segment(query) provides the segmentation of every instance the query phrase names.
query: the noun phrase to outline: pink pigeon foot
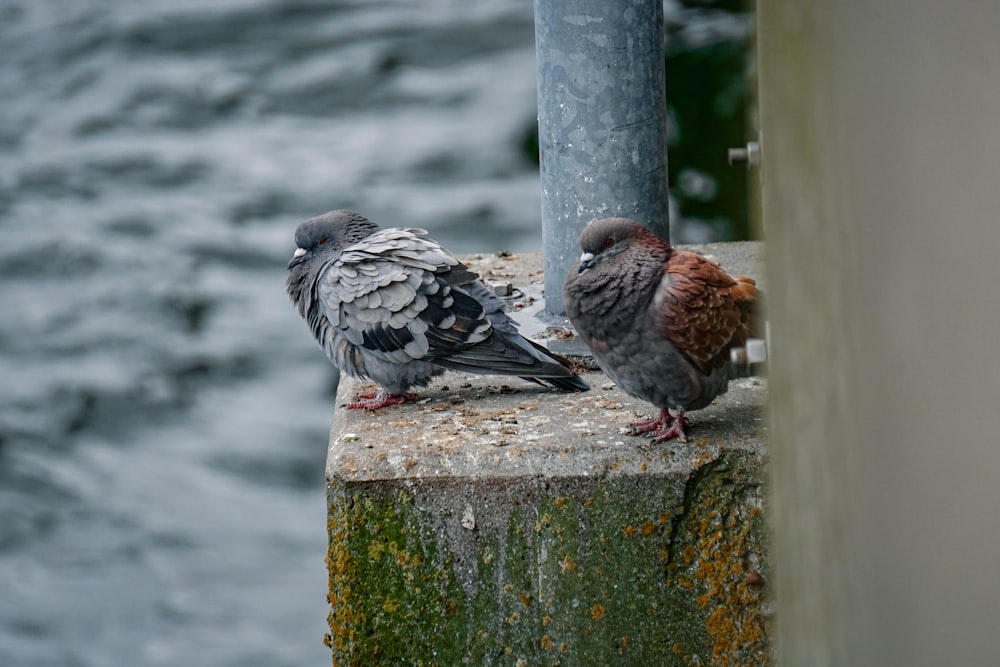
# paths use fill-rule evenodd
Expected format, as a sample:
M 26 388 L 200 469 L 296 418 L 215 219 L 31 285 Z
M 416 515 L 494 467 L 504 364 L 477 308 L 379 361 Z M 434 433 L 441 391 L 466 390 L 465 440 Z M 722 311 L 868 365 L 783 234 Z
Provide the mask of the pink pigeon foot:
M 365 409 L 370 411 L 391 405 L 401 404 L 407 401 L 412 401 L 417 399 L 416 394 L 406 392 L 399 394 L 393 394 L 383 390 L 377 391 L 367 391 L 358 393 L 352 401 L 346 404 L 346 409 Z
M 676 416 L 670 413 L 669 408 L 663 408 L 658 416 L 653 418 L 636 422 L 630 425 L 630 435 L 637 435 L 644 434 L 653 440 L 653 444 L 659 444 L 675 438 L 680 442 L 687 442 L 685 431 L 686 422 L 683 411 L 679 410 Z
M 649 419 L 641 420 L 630 424 L 630 430 L 629 434 L 634 435 L 644 434 L 658 429 L 666 425 L 672 424 L 674 418 L 667 408 L 663 408 L 658 416 Z

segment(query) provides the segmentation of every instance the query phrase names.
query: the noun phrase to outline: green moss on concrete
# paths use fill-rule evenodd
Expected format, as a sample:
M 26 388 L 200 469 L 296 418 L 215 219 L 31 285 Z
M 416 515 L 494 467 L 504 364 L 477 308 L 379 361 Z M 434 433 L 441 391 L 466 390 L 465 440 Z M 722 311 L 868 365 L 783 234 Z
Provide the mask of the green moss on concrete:
M 724 451 L 716 460 L 708 456 L 682 486 L 622 475 L 593 480 L 537 480 L 512 490 L 468 494 L 468 489 L 414 481 L 330 484 L 330 643 L 335 665 L 405 664 L 422 665 L 615 665 L 652 664 L 736 666 L 770 664 L 764 613 L 768 595 L 761 576 L 764 565 L 761 461 L 744 451 Z M 454 493 L 505 506 L 497 523 L 478 525 L 458 544 L 442 526 L 442 513 L 432 503 Z M 472 581 L 460 582 L 459 564 L 471 570 Z
M 477 567 L 478 577 L 481 584 L 476 590 L 472 602 L 472 612 L 469 628 L 470 632 L 469 643 L 470 665 L 484 665 L 494 661 L 498 650 L 504 649 L 510 645 L 503 641 L 497 642 L 495 634 L 495 620 L 498 602 L 501 598 L 500 594 L 499 575 L 501 559 L 499 546 L 496 540 L 487 538 L 483 542 L 477 558 Z
M 527 521 L 520 505 L 513 502 L 505 535 L 501 536 L 503 559 L 492 573 L 479 571 L 476 587 L 497 588 L 498 594 L 491 608 L 488 600 L 484 600 L 477 610 L 494 646 L 482 656 L 482 661 L 473 664 L 493 665 L 500 664 L 516 664 L 517 660 L 529 660 L 536 652 L 540 622 L 537 613 L 537 578 L 533 566 L 534 562 L 531 536 L 525 528 Z M 495 578 L 489 582 L 484 579 L 491 574 Z
M 410 655 L 409 665 L 459 665 L 466 651 L 465 595 L 454 574 L 450 554 L 423 532 L 421 518 L 414 508 L 412 496 L 401 490 L 355 496 L 330 490 L 331 531 L 328 561 L 331 587 L 330 642 L 336 665 L 372 665 Z
M 656 664 L 656 656 L 663 655 L 667 632 L 662 605 L 667 587 L 660 559 L 662 526 L 657 527 L 656 520 L 663 512 L 665 498 L 662 490 L 653 485 L 636 486 L 634 480 L 619 477 L 601 480 L 584 496 L 559 496 L 543 501 L 536 527 L 540 544 L 539 555 L 544 551 L 547 556 L 538 563 L 544 590 L 542 595 L 546 612 L 552 619 L 547 628 L 545 644 L 591 664 Z

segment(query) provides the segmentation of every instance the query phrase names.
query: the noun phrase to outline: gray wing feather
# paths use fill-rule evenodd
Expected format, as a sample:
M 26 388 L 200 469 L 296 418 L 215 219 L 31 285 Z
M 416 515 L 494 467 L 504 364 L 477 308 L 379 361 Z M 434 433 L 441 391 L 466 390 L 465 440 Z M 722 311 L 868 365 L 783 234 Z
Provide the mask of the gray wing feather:
M 459 262 L 436 243 L 424 237 L 426 231 L 413 229 L 387 229 L 375 233 L 358 243 L 345 249 L 321 274 L 319 288 L 320 305 L 335 333 L 359 348 L 363 357 L 399 363 L 425 359 L 430 354 L 435 342 L 426 335 L 430 329 L 448 329 L 456 323 L 456 316 L 446 310 L 454 303 L 448 292 L 450 288 L 440 274 L 460 266 Z M 426 319 L 430 299 L 435 299 L 437 322 Z M 473 331 L 465 342 L 471 344 L 484 337 L 483 332 Z
M 580 391 L 588 386 L 543 349 L 518 335 L 514 321 L 506 315 L 504 302 L 484 287 L 475 274 L 418 229 L 387 229 L 376 232 L 354 245 L 346 248 L 321 271 L 317 286 L 320 314 L 330 325 L 323 328 L 324 346 L 340 368 L 354 377 L 367 376 L 396 392 L 429 379 L 434 366 L 477 372 L 492 372 L 542 378 L 559 388 Z

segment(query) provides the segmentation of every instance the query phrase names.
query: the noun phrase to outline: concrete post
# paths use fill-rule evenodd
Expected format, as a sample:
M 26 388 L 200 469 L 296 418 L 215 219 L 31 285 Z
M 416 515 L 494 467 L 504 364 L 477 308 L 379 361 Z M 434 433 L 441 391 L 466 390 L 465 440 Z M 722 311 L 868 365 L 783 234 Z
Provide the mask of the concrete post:
M 997 158 L 1000 152 L 1000 40 L 1000 2 L 890 4 L 865 0 L 780 0 L 759 2 L 759 57 L 763 208 L 768 230 L 768 299 L 772 341 L 769 363 L 778 665 L 981 665 L 997 663 L 997 630 L 1000 626 L 1000 537 L 997 514 L 1000 505 L 1000 421 L 998 417 L 1000 314 L 994 276 L 999 247 Z
M 327 460 L 329 618 L 332 665 L 473 665 L 477 666 L 740 665 L 772 665 L 769 632 L 772 605 L 764 496 L 767 457 L 761 412 L 767 381 L 752 379 L 733 382 L 727 394 L 693 416 L 690 442 L 653 446 L 640 437 L 623 435 L 620 430 L 653 407 L 629 397 L 596 371 L 585 375 L 593 389 L 583 394 L 558 393 L 512 378 L 447 373 L 419 392 L 419 401 L 372 412 L 336 409 Z M 476 273 L 500 270 L 526 292 L 542 267 L 539 254 L 499 259 L 492 254 L 461 258 Z M 759 276 L 760 243 L 727 243 L 696 247 L 740 274 Z M 362 386 L 345 377 L 337 393 L 340 406 Z
M 639 0 L 606 0 L 594 3 L 577 0 L 535 0 L 535 20 L 538 82 L 538 108 L 546 310 L 552 315 L 563 315 L 562 286 L 567 270 L 579 253 L 577 238 L 585 225 L 596 218 L 625 215 L 637 220 L 665 239 L 669 236 L 666 143 L 666 119 L 662 3 Z

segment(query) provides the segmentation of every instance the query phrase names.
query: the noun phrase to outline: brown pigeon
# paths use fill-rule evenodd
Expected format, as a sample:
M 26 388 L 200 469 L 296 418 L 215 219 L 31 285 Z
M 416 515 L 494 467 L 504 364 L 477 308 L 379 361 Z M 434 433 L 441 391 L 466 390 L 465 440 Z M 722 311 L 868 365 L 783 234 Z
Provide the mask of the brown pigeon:
M 607 375 L 625 392 L 661 408 L 659 416 L 632 424 L 632 434 L 648 434 L 657 444 L 673 438 L 686 441 L 684 412 L 703 408 L 726 390 L 731 375 L 730 348 L 742 346 L 753 333 L 758 291 L 752 278 L 730 276 L 714 262 L 698 254 L 676 249 L 631 219 L 609 218 L 590 223 L 579 238 L 584 253 L 570 271 L 564 286 L 564 299 L 570 320 Z
M 420 229 L 381 228 L 357 213 L 338 209 L 303 222 L 295 232 L 296 249 L 288 266 L 287 292 L 329 359 L 343 372 L 354 378 L 369 378 L 381 386 L 380 392 L 363 394 L 346 407 L 372 410 L 414 398 L 408 388 L 426 386 L 433 376 L 447 369 L 483 374 L 513 375 L 568 391 L 584 391 L 589 388 L 564 359 L 518 334 L 516 323 L 505 313 L 505 304 L 479 281 L 479 277 Z

